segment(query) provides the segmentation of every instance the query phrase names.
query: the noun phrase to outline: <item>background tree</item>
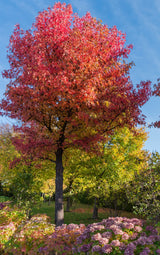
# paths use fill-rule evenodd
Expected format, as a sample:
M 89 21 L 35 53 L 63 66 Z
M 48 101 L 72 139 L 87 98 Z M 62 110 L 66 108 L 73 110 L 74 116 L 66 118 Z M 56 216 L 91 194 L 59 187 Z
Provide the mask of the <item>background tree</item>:
M 40 205 L 41 199 L 41 191 L 40 189 L 43 183 L 36 175 L 36 171 L 33 171 L 34 166 L 32 164 L 28 165 L 24 165 L 23 163 L 16 166 L 15 176 L 10 181 L 9 189 L 13 195 L 14 202 L 15 202 L 17 206 L 21 208 L 26 214 L 29 219 L 31 215 L 32 208 L 37 206 Z
M 55 178 L 53 179 L 48 179 L 45 181 L 44 182 L 42 187 L 41 188 L 42 195 L 45 203 L 45 201 L 48 201 L 48 204 L 50 204 L 52 198 L 53 200 L 53 196 L 55 192 Z
M 118 209 L 126 210 L 128 205 L 126 193 L 125 191 L 127 183 L 134 179 L 136 172 L 138 174 L 145 169 L 147 169 L 149 156 L 147 152 L 143 149 L 144 143 L 147 138 L 147 134 L 143 128 L 135 128 L 131 130 L 125 127 L 126 128 L 117 129 L 114 134 L 110 136 L 108 143 L 102 146 L 101 151 L 102 149 L 101 156 L 96 156 L 92 154 L 87 154 L 81 151 L 71 152 L 72 156 L 70 156 L 65 166 L 64 183 L 72 183 L 71 187 L 70 192 L 80 198 L 81 194 L 87 194 L 88 200 L 94 201 L 93 218 L 98 218 L 98 208 L 99 204 L 109 207 L 114 209 L 116 215 Z
M 64 154 L 64 166 L 65 170 L 64 175 L 64 189 L 63 194 L 64 192 L 64 198 L 66 201 L 66 209 L 65 209 L 68 213 L 70 210 L 71 205 L 72 207 L 72 203 L 76 196 L 77 190 L 78 189 L 75 189 L 74 185 L 77 180 L 77 179 L 81 178 L 81 169 L 82 165 L 81 164 L 85 156 L 86 157 L 87 157 L 87 153 L 79 149 L 76 149 L 70 148 L 66 150 Z
M 13 127 L 12 127 L 9 125 L 3 125 L 5 126 L 0 126 L 0 180 L 2 187 L 2 191 L 7 193 L 7 191 L 9 195 L 9 186 L 11 179 L 15 176 L 15 172 L 10 169 L 10 165 L 11 161 L 13 161 L 16 156 L 17 159 L 20 155 L 13 144 L 12 143 L 12 137 L 15 135 L 13 131 Z
M 127 193 L 128 197 L 132 203 L 134 211 L 134 212 L 147 218 L 151 220 L 154 220 L 158 222 L 160 219 L 160 157 L 159 153 L 155 152 L 157 153 L 153 153 L 149 161 L 149 167 L 140 173 L 135 175 L 135 180 L 131 181 L 129 185 L 127 185 Z
M 1 104 L 2 112 L 6 114 L 10 117 L 19 119 L 22 123 L 21 132 L 25 138 L 24 143 L 21 139 L 18 145 L 22 150 L 26 154 L 41 158 L 52 154 L 51 159 L 55 161 L 56 165 L 55 217 L 55 221 L 56 225 L 62 225 L 64 216 L 63 205 L 63 167 L 62 158 L 63 152 L 67 147 L 76 146 L 81 147 L 87 151 L 92 150 L 97 151 L 99 143 L 98 142 L 106 139 L 107 135 L 113 131 L 115 127 L 127 125 L 131 126 L 144 121 L 140 108 L 149 98 L 150 94 L 150 82 L 142 82 L 134 88 L 129 75 L 129 71 L 132 64 L 125 61 L 129 54 L 132 46 L 125 46 L 125 35 L 115 27 L 109 28 L 94 18 L 88 13 L 80 19 L 77 14 L 73 14 L 71 5 L 67 5 L 59 3 L 54 4 L 53 8 L 49 8 L 38 14 L 35 22 L 30 30 L 23 31 L 18 24 L 10 39 L 8 54 L 10 69 L 3 72 L 4 77 L 10 79 L 4 98 Z
M 21 155 L 17 152 L 11 140 L 20 135 L 13 132 L 13 128 L 8 125 L 4 125 L 6 126 L 0 127 L 0 149 L 1 147 L 0 154 L 0 175 L 1 187 L 3 194 L 12 196 L 12 200 L 19 206 L 26 211 L 26 212 L 29 217 L 31 210 L 32 206 L 38 204 L 40 201 L 40 193 L 42 192 L 41 188 L 44 182 L 53 176 L 53 174 L 50 170 L 52 169 L 51 166 L 54 163 L 40 161 L 30 162 L 26 162 L 26 165 L 22 160 Z M 15 158 L 18 164 L 14 164 Z M 53 189 L 52 194 L 53 196 Z

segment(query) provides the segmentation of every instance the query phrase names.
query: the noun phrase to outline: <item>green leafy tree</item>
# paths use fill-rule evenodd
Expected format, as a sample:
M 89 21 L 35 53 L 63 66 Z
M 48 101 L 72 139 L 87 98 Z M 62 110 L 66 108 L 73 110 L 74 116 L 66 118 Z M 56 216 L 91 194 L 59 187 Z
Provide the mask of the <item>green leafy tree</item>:
M 65 182 L 72 182 L 72 192 L 75 194 L 79 192 L 86 192 L 86 193 L 90 199 L 94 200 L 93 218 L 98 218 L 98 206 L 101 200 L 106 200 L 105 204 L 108 206 L 112 206 L 115 210 L 120 207 L 126 210 L 125 206 L 127 203 L 127 198 L 125 192 L 125 186 L 130 180 L 134 179 L 135 173 L 140 173 L 142 169 L 146 169 L 148 165 L 148 154 L 143 148 L 144 143 L 147 139 L 147 135 L 144 129 L 139 129 L 135 128 L 131 130 L 126 127 L 121 129 L 117 129 L 114 135 L 110 136 L 108 139 L 108 143 L 102 145 L 99 157 L 92 154 L 87 154 L 83 152 L 79 151 L 73 152 L 72 156 L 66 166 Z
M 43 195 L 43 196 L 45 202 L 47 199 L 49 205 L 51 201 L 52 198 L 53 200 L 53 195 L 55 192 L 55 179 L 48 179 L 46 180 L 45 180 L 42 187 L 41 186 L 41 191 Z
M 34 172 L 32 170 L 32 166 L 20 165 L 19 165 L 15 168 L 18 168 L 16 172 L 15 178 L 13 178 L 10 184 L 10 191 L 11 189 L 13 195 L 14 201 L 18 207 L 20 207 L 26 214 L 29 219 L 31 215 L 31 211 L 33 206 L 37 206 L 40 204 L 41 200 L 40 193 L 41 193 L 40 189 L 42 185 L 42 183 L 39 179 L 34 176 Z
M 144 170 L 139 174 L 135 175 L 135 179 L 128 185 L 126 190 L 127 190 L 128 199 L 132 202 L 133 206 L 134 212 L 152 220 L 159 221 L 160 219 L 160 157 L 159 153 L 155 152 L 157 153 L 153 153 L 149 161 L 149 168 Z
M 18 158 L 20 155 L 13 144 L 12 143 L 12 138 L 15 134 L 12 127 L 9 125 L 7 124 L 3 126 L 0 126 L 0 180 L 3 192 L 8 192 L 9 190 L 8 186 L 9 186 L 11 179 L 14 178 L 15 174 L 15 172 L 10 169 L 10 163 L 16 158 L 14 157 Z
M 13 196 L 14 200 L 17 204 L 19 206 L 23 209 L 25 209 L 29 217 L 32 206 L 39 203 L 40 199 L 40 193 L 42 192 L 41 188 L 44 182 L 49 179 L 53 175 L 52 170 L 52 162 L 42 161 L 38 160 L 33 162 L 32 163 L 28 161 L 24 162 L 21 159 L 21 154 L 17 152 L 12 142 L 13 138 L 20 135 L 14 132 L 13 133 L 13 129 L 10 125 L 6 125 L 0 128 L 0 148 L 1 146 L 0 155 L 0 179 L 2 192 L 5 192 L 5 194 L 9 194 Z M 15 164 L 15 159 L 18 164 Z

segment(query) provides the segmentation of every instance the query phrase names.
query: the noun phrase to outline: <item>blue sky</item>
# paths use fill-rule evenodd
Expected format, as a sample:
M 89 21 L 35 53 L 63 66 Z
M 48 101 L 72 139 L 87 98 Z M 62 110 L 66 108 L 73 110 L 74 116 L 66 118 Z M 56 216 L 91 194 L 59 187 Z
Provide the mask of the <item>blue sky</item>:
M 60 1 L 72 5 L 74 12 L 77 12 L 80 16 L 84 15 L 88 10 L 93 17 L 102 20 L 102 22 L 110 27 L 116 25 L 119 30 L 126 33 L 127 44 L 133 44 L 133 49 L 129 59 L 134 61 L 135 65 L 132 69 L 131 74 L 131 78 L 134 84 L 138 83 L 142 80 L 151 80 L 154 85 L 160 76 L 160 0 L 102 0 L 67 0 L 65 1 Z M 6 48 L 9 42 L 10 35 L 12 34 L 15 24 L 19 24 L 24 29 L 29 29 L 34 21 L 39 11 L 46 9 L 50 6 L 53 6 L 56 1 L 52 0 L 1 0 L 0 3 L 0 72 L 7 68 L 8 68 L 8 61 L 6 55 Z M 142 107 L 143 114 L 147 116 L 146 121 L 148 124 L 160 118 L 160 98 L 153 97 Z M 151 151 L 158 151 L 160 154 L 160 129 L 151 128 L 153 129 L 146 129 L 149 133 L 149 137 L 145 145 L 145 149 Z M 5 90 L 7 82 L 0 74 L 0 99 L 1 99 Z M 8 119 L 1 118 L 0 123 L 4 123 L 7 121 L 12 122 Z

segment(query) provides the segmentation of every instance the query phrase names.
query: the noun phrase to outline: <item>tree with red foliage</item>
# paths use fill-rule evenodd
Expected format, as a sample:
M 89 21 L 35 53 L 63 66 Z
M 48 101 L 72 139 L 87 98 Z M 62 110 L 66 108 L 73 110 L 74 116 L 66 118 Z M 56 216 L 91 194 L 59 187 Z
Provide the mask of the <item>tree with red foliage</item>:
M 138 123 L 143 123 L 144 119 L 142 114 L 140 108 L 150 97 L 150 82 L 141 82 L 135 89 L 130 79 L 129 72 L 132 64 L 125 61 L 129 54 L 133 45 L 125 46 L 125 35 L 119 31 L 115 26 L 110 28 L 94 18 L 88 13 L 84 16 L 80 18 L 78 15 L 73 13 L 71 5 L 56 3 L 53 7 L 39 13 L 31 29 L 24 31 L 17 25 L 10 39 L 8 54 L 10 69 L 3 72 L 4 77 L 10 79 L 4 98 L 1 103 L 1 108 L 5 114 L 12 118 L 15 118 L 21 121 L 22 125 L 19 130 L 21 136 L 16 143 L 23 153 L 23 155 L 30 155 L 32 159 L 36 158 L 40 158 L 53 160 L 56 164 L 55 224 L 60 226 L 63 222 L 63 171 L 62 156 L 65 148 L 77 146 L 88 151 L 92 150 L 97 151 L 100 141 L 105 141 L 108 134 L 111 134 L 116 127 L 127 125 L 131 127 Z
M 158 83 L 154 85 L 154 88 L 153 95 L 158 96 L 160 96 L 160 79 L 158 79 L 157 82 Z M 154 124 L 153 122 L 154 127 L 160 128 L 160 120 L 158 122 L 157 120 Z

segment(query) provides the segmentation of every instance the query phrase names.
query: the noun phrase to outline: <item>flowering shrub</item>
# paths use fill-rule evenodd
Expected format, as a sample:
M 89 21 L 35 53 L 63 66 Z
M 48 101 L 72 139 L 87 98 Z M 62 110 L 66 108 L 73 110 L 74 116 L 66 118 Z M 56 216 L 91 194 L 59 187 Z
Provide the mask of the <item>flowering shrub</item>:
M 9 208 L 11 207 L 5 206 L 7 207 L 2 207 L 4 208 L 0 210 L 0 254 L 1 254 L 6 244 L 13 235 L 16 229 L 20 223 L 24 220 L 25 220 L 26 216 L 19 210 L 14 208 L 14 209 Z
M 6 205 L 2 202 L 0 202 L 0 210 L 2 210 L 5 206 Z
M 25 254 L 37 254 L 40 248 L 44 246 L 45 240 L 45 236 L 47 236 L 53 233 L 55 228 L 54 224 L 49 223 L 49 217 L 45 215 L 35 215 L 29 220 L 23 222 L 19 225 L 7 244 L 5 251 L 8 254 L 18 255 Z
M 82 235 L 86 228 L 87 227 L 83 224 L 78 225 L 76 224 L 70 224 L 68 225 L 64 224 L 60 227 L 56 227 L 55 230 L 55 232 L 51 235 L 48 237 L 47 235 L 45 242 L 45 247 L 39 250 L 40 254 L 50 255 L 51 254 L 61 254 L 68 255 L 73 254 L 72 251 L 73 248 L 77 239 L 80 235 Z
M 87 226 L 83 224 L 78 225 L 76 224 L 63 225 L 55 228 L 53 224 L 49 223 L 49 218 L 45 215 L 36 215 L 29 220 L 23 221 L 16 227 L 12 222 L 5 226 L 11 230 L 10 237 L 5 244 L 5 255 L 35 255 L 39 254 L 44 255 L 66 255 L 79 254 L 83 255 L 85 254 L 89 255 L 108 254 L 119 254 L 130 255 L 134 254 L 139 255 L 156 254 L 160 254 L 160 236 L 156 228 L 150 225 L 146 225 L 145 221 L 135 218 L 130 219 L 123 217 L 111 217 L 100 222 L 91 224 Z
M 158 254 L 160 246 L 159 247 L 160 240 L 160 236 L 155 228 L 151 226 L 145 226 L 143 221 L 135 218 L 131 219 L 120 217 L 110 217 L 110 218 L 102 220 L 102 222 L 96 223 L 91 224 L 87 226 L 83 233 L 78 237 L 74 245 L 73 250 L 73 254 L 117 254 L 123 254 L 127 255 L 138 254 L 144 255 L 149 254 L 153 254 L 153 252 L 158 252 L 155 254 Z

